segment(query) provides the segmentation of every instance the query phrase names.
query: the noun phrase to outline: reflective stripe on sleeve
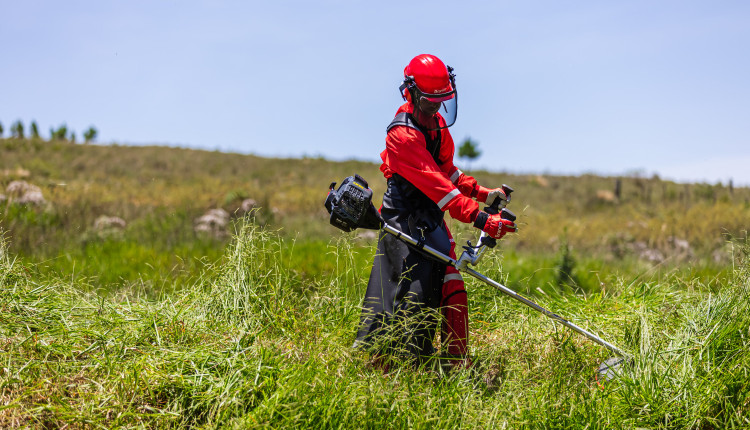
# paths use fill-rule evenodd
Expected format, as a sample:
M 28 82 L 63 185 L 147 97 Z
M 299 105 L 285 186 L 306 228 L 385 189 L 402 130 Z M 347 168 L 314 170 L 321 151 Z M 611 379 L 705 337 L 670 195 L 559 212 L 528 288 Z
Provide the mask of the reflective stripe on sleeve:
M 443 283 L 447 283 L 447 282 L 456 280 L 460 281 L 464 281 L 460 273 L 451 273 L 446 275 L 445 274 Z
M 452 191 L 447 194 L 437 203 L 441 210 L 444 210 L 444 207 L 454 198 L 459 195 L 460 195 L 460 191 L 456 188 L 455 187 Z
M 456 182 L 463 173 L 461 170 L 457 169 L 456 170 L 450 178 L 450 181 L 455 184 Z

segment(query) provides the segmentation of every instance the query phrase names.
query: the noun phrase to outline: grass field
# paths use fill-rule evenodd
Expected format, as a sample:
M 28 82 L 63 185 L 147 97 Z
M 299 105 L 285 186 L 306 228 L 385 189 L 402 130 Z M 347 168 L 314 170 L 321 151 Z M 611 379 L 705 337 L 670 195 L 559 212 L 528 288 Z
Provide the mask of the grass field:
M 750 425 L 749 305 L 750 280 L 745 259 L 720 288 L 677 277 L 661 281 L 620 279 L 597 294 L 545 294 L 537 297 L 541 304 L 596 332 L 633 354 L 634 359 L 612 382 L 598 383 L 594 377 L 598 364 L 608 357 L 607 351 L 509 299 L 470 281 L 473 369 L 445 374 L 429 364 L 417 369 L 405 362 L 385 374 L 371 365 L 368 357 L 350 350 L 365 281 L 349 240 L 332 244 L 336 274 L 305 279 L 284 268 L 292 252 L 278 236 L 250 222 L 241 228 L 219 266 L 206 267 L 203 275 L 177 292 L 150 298 L 129 292 L 104 297 L 86 291 L 86 286 L 63 279 L 37 279 L 3 250 L 0 309 L 2 321 L 2 406 L 0 424 L 5 427 L 145 427 L 476 428 L 743 428 Z
M 61 142 L 0 140 L 0 194 L 12 180 L 23 180 L 41 187 L 46 204 L 25 206 L 0 201 L 0 289 L 0 427 L 69 428 L 571 428 L 612 428 L 717 429 L 750 427 L 750 300 L 749 189 L 705 184 L 678 184 L 654 178 L 556 177 L 475 172 L 481 183 L 509 183 L 517 190 L 510 207 L 520 216 L 521 232 L 503 242 L 478 269 L 629 352 L 634 357 L 611 382 L 596 380 L 597 365 L 610 356 L 608 351 L 476 281 L 468 280 L 473 368 L 445 373 L 435 364 L 398 363 L 386 374 L 372 365 L 370 356 L 351 350 L 374 248 L 374 239 L 336 232 L 328 223 L 322 203 L 328 184 L 357 172 L 369 179 L 377 196 L 384 188 L 376 165 L 356 161 L 335 163 L 320 159 L 283 160 L 171 148 L 77 145 Z M 207 235 L 194 231 L 195 219 L 211 208 L 224 208 L 231 216 L 224 235 Z M 100 215 L 123 217 L 128 226 L 104 233 L 92 227 Z M 242 198 L 255 198 L 259 208 L 243 215 L 236 211 Z M 450 223 L 460 241 L 475 237 L 471 228 Z M 611 195 L 618 178 L 621 188 L 620 198 Z

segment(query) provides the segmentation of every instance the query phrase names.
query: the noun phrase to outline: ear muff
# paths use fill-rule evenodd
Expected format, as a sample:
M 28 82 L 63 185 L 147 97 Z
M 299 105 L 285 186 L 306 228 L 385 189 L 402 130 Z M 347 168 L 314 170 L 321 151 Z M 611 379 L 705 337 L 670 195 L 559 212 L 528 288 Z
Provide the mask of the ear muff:
M 401 95 L 404 100 L 410 102 L 412 101 L 411 92 L 412 89 L 415 85 L 414 77 L 406 75 L 403 82 L 399 87 L 399 91 Z

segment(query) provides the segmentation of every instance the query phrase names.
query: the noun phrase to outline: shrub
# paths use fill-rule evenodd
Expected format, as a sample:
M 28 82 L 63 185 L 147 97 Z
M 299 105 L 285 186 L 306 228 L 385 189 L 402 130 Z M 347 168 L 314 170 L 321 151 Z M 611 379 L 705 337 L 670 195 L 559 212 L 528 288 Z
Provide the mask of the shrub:
M 11 135 L 13 138 L 22 139 L 24 138 L 24 128 L 23 123 L 19 120 L 17 121 L 11 125 Z
M 50 131 L 50 135 L 51 140 L 65 140 L 67 136 L 68 132 L 68 130 L 67 126 L 64 122 L 58 129 L 51 128 Z
M 32 121 L 30 125 L 30 129 L 31 137 L 35 139 L 37 139 L 40 137 L 39 132 L 38 126 L 35 120 L 32 120 Z
M 96 138 L 98 133 L 97 129 L 92 126 L 90 126 L 83 134 L 84 139 L 85 143 L 93 142 Z
M 576 263 L 575 259 L 571 253 L 567 238 L 567 229 L 561 238 L 559 251 L 560 255 L 557 267 L 557 286 L 560 287 L 567 286 L 574 287 L 578 286 L 578 282 L 574 273 Z

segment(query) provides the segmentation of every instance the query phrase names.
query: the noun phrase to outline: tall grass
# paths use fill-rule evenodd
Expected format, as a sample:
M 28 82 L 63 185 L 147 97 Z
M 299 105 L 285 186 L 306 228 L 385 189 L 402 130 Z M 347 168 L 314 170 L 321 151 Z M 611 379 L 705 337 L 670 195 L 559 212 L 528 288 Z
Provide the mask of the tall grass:
M 674 277 L 666 281 L 621 279 L 597 293 L 549 292 L 536 296 L 541 304 L 592 330 L 632 353 L 633 358 L 609 383 L 595 380 L 597 365 L 607 357 L 607 351 L 475 281 L 469 281 L 474 368 L 446 373 L 437 368 L 395 364 L 386 374 L 370 363 L 370 356 L 351 350 L 366 279 L 350 238 L 328 245 L 338 264 L 335 272 L 303 277 L 284 267 L 293 259 L 294 245 L 267 228 L 248 221 L 240 226 L 220 266 L 205 266 L 203 274 L 181 290 L 155 297 L 130 291 L 98 297 L 77 280 L 40 278 L 9 254 L 4 241 L 0 251 L 0 427 L 34 427 L 111 428 L 115 427 L 202 428 L 595 428 L 747 428 L 750 424 L 749 301 L 750 275 L 746 258 L 719 288 Z
M 639 355 L 619 388 L 628 402 L 619 407 L 647 418 L 654 425 L 676 428 L 740 428 L 750 426 L 750 357 L 747 353 L 750 349 L 750 275 L 748 263 L 746 259 L 737 269 L 732 283 L 715 294 L 709 293 L 693 299 L 689 306 L 678 307 L 665 303 L 642 310 L 629 339 L 631 346 L 639 349 Z

